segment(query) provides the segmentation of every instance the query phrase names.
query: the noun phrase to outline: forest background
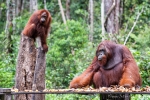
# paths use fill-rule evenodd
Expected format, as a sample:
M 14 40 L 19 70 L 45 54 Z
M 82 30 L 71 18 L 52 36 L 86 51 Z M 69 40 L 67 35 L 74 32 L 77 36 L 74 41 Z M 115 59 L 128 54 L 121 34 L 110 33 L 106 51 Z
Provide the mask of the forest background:
M 130 49 L 140 69 L 140 73 L 142 77 L 143 84 L 142 86 L 144 87 L 150 84 L 150 0 L 118 0 L 120 3 L 121 12 L 119 19 L 119 29 L 114 32 L 110 32 L 104 28 L 104 27 L 101 23 L 105 20 L 102 17 L 102 4 L 103 0 L 57 0 L 38 0 L 38 9 L 42 9 L 46 7 L 52 15 L 51 31 L 48 37 L 47 41 L 49 48 L 49 50 L 46 55 L 46 88 L 68 88 L 70 81 L 76 76 L 82 73 L 88 66 L 91 62 L 95 54 L 95 51 L 99 43 L 104 39 L 112 40 L 118 42 L 116 43 L 124 44 Z M 16 63 L 18 52 L 20 39 L 20 35 L 25 25 L 29 18 L 32 13 L 31 8 L 31 0 L 0 0 L 0 56 L 0 87 L 6 88 L 10 88 L 14 86 L 15 81 Z M 47 95 L 47 99 L 50 98 L 81 98 L 94 99 L 98 98 L 97 95 L 91 96 L 83 96 L 71 95 L 61 96 L 51 95 Z M 147 98 L 147 96 L 136 95 L 131 98 Z M 105 4 L 113 3 L 114 0 L 105 0 Z M 61 11 L 62 7 L 61 9 L 59 2 L 60 1 L 63 9 L 64 17 Z

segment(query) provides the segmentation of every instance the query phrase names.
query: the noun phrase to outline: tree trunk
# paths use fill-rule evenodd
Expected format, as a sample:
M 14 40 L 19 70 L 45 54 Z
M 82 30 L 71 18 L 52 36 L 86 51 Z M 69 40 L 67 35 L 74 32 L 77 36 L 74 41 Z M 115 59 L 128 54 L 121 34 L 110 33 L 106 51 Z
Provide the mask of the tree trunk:
M 121 11 L 122 7 L 121 9 L 120 6 L 121 1 L 119 0 L 105 0 L 104 3 L 105 17 L 105 23 L 104 21 L 105 28 L 107 33 L 117 33 L 118 34 L 119 33 L 120 23 L 119 24 L 120 21 L 119 16 L 120 18 L 120 13 L 122 10 Z
M 28 37 L 21 34 L 20 44 L 18 56 L 17 61 L 16 72 L 15 85 L 15 89 L 16 87 L 19 91 L 30 90 L 32 89 L 32 86 L 34 73 L 36 57 L 36 51 L 35 47 L 34 40 Z M 15 100 L 31 100 L 31 94 L 23 94 L 21 95 L 15 95 Z
M 38 7 L 37 0 L 32 0 L 32 11 L 34 11 L 38 10 Z
M 45 76 L 46 62 L 46 58 L 45 54 L 42 49 L 41 47 L 37 49 L 36 61 L 36 65 L 35 70 L 34 77 L 32 90 L 35 91 L 37 89 L 39 91 L 41 91 L 45 89 Z M 45 94 L 36 94 L 32 96 L 32 100 L 45 100 Z
M 115 14 L 115 28 L 116 32 L 115 33 L 119 34 L 120 24 L 120 17 L 119 19 L 121 8 L 120 7 L 121 1 L 120 0 L 116 0 Z
M 2 16 L 2 9 L 0 9 L 0 20 Z M 4 2 L 1 0 L 0 3 L 0 4 Z M 1 8 L 1 4 L 0 6 Z
M 2 10 L 0 8 L 0 20 L 2 15 Z
M 93 19 L 94 21 L 93 12 L 93 0 L 89 0 L 89 14 L 90 26 L 90 30 L 89 39 L 92 43 L 93 39 L 93 34 L 94 32 L 93 29 L 94 31 L 93 26 L 93 21 L 94 23 Z
M 15 8 L 14 4 L 15 6 L 15 1 L 13 0 L 7 0 L 6 3 L 8 8 L 7 9 L 7 13 L 6 14 L 7 18 L 6 23 L 5 32 L 7 36 L 5 37 L 7 37 L 6 52 L 8 53 L 12 53 L 13 51 L 12 47 L 13 47 L 11 35 L 13 34 L 15 27 L 14 29 L 15 25 L 13 25 L 12 21 L 13 23 L 13 19 L 15 16 Z
M 32 0 L 30 0 L 30 11 L 31 13 L 33 8 L 31 7 L 33 7 Z
M 38 0 L 30 0 L 30 12 L 32 13 L 37 10 L 38 10 L 37 1 Z
M 22 0 L 21 12 L 22 10 L 23 12 L 25 5 L 25 0 Z M 27 2 L 27 1 L 26 0 L 26 2 Z
M 66 20 L 63 8 L 61 2 L 61 0 L 58 0 L 58 2 L 60 9 L 62 17 L 64 24 L 66 24 Z
M 28 11 L 30 11 L 30 7 L 31 7 L 30 1 L 33 1 L 31 0 L 23 0 L 22 11 L 25 9 Z
M 44 9 L 47 9 L 46 2 L 46 0 L 44 0 Z
M 15 33 L 16 29 L 15 31 L 16 27 L 16 23 L 14 19 L 15 19 L 16 15 L 15 4 L 15 0 L 12 0 L 12 4 L 13 6 L 12 11 L 13 19 L 12 17 L 13 25 L 13 33 Z
M 16 15 L 19 15 L 21 13 L 23 4 L 23 0 L 16 0 Z
M 104 13 L 104 0 L 101 0 L 101 20 L 102 32 L 102 36 L 103 36 L 102 38 L 104 41 L 105 33 L 104 20 L 105 20 Z
M 69 20 L 70 18 L 70 0 L 66 0 L 66 19 Z

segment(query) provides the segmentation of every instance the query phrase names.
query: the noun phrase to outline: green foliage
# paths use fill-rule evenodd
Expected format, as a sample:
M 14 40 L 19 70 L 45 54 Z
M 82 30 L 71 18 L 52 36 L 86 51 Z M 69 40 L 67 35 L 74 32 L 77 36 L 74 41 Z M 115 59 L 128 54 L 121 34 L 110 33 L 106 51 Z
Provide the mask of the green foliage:
M 7 56 L 2 54 L 0 58 L 0 78 L 1 76 L 0 81 L 0 87 L 7 88 L 9 88 L 13 86 L 14 84 L 14 75 L 15 73 L 14 66 L 15 68 L 14 64 L 15 60 L 12 58 L 14 58 L 12 54 L 11 56 L 9 55 Z
M 131 100 L 150 100 L 150 95 L 149 94 L 141 95 L 137 94 L 139 95 L 133 95 L 131 96 Z
M 58 94 L 60 95 L 54 94 L 48 94 L 50 95 L 46 95 L 46 100 L 99 100 L 99 98 L 100 98 L 98 94 L 94 94 L 92 95 L 93 94 L 89 95 L 91 94 L 87 95 L 73 94 L 66 94 L 68 95 L 62 94 Z
M 137 59 L 138 65 L 140 68 L 140 72 L 142 79 L 142 84 L 143 82 L 142 86 L 144 86 L 144 87 L 150 84 L 150 58 L 149 60 L 150 56 L 150 48 L 146 48 L 143 52 L 135 51 L 133 53 L 136 59 Z
M 20 35 L 26 24 L 31 14 L 28 12 L 24 13 L 23 12 L 22 16 L 15 17 L 17 18 L 15 20 L 16 24 L 16 28 L 15 33 L 19 35 Z
M 150 36 L 149 32 L 150 34 L 149 26 L 148 25 L 145 25 L 141 27 L 145 27 L 141 30 L 139 30 L 139 33 L 141 34 L 135 35 L 136 34 L 131 34 L 131 37 L 135 42 L 134 48 L 138 48 L 138 49 L 143 51 L 143 48 L 146 48 L 148 44 L 149 46 L 150 44 Z M 143 42 L 143 40 L 144 40 L 144 41 Z
M 6 88 L 10 88 L 10 87 L 14 86 L 15 70 L 16 66 L 16 62 L 18 51 L 18 47 L 20 38 L 17 37 L 19 36 L 13 35 L 11 36 L 13 41 L 11 41 L 11 44 L 13 44 L 13 49 L 12 47 L 13 53 L 11 54 L 7 54 L 4 48 L 1 48 L 1 52 L 2 52 L 0 56 L 0 78 L 1 76 L 0 81 L 0 87 Z M 2 38 L 4 40 L 4 38 L 5 34 L 0 34 L 0 38 Z M 3 44 L 6 44 L 6 42 L 7 41 L 2 41 Z M 0 45 L 3 46 L 5 45 Z
M 150 14 L 149 8 L 150 9 L 149 1 L 147 1 L 147 0 L 141 1 L 134 0 L 129 2 L 125 1 L 126 7 L 125 6 L 124 20 L 125 24 L 124 22 L 123 27 L 122 29 L 125 31 L 123 32 L 125 39 L 126 37 L 131 30 L 131 29 L 133 26 L 134 22 L 135 22 L 137 17 L 140 12 L 141 14 L 139 17 L 139 19 L 137 19 L 137 22 L 132 33 L 131 34 L 128 40 L 129 43 L 127 43 L 131 46 L 135 47 L 136 49 L 140 49 L 141 47 L 149 45 L 150 36 L 149 33 L 150 32 L 148 28 L 149 28 Z M 143 8 L 143 12 L 141 13 L 141 11 Z M 144 40 L 146 41 L 143 41 Z
M 16 61 L 18 52 L 20 36 L 22 30 L 26 22 L 29 15 L 29 13 L 27 13 L 23 16 L 17 17 L 18 18 L 14 19 L 16 22 L 16 32 L 11 35 L 11 37 L 12 41 L 9 42 L 10 44 L 8 45 L 12 45 L 12 47 L 13 53 L 11 54 L 7 54 L 6 51 L 6 45 L 4 45 L 8 43 L 8 41 L 7 39 L 6 41 L 7 37 L 6 39 L 7 36 L 4 31 L 4 29 L 1 33 L 0 36 L 0 40 L 2 44 L 3 45 L 0 45 L 1 54 L 0 57 L 0 78 L 1 76 L 0 81 L 0 87 L 7 88 L 7 87 L 9 88 L 13 86 L 14 86 L 15 71 L 16 65 Z M 12 31 L 12 29 L 8 30 L 11 31 Z
M 0 24 L 1 28 L 0 29 L 0 34 L 2 32 L 6 22 L 6 16 L 5 18 L 6 12 L 6 7 L 7 9 L 6 4 L 7 3 L 1 3 L 0 1 L 0 13 L 1 11 L 0 15 L 1 13 L 0 18 Z
M 51 26 L 57 27 L 55 28 L 54 29 L 52 35 L 51 33 L 50 43 L 51 45 L 49 46 L 50 48 L 49 52 L 47 54 L 47 75 L 48 73 L 47 79 L 51 81 L 51 86 L 57 88 L 63 88 L 68 86 L 70 78 L 70 74 L 75 72 L 77 64 L 76 61 L 76 56 L 74 55 L 78 55 L 78 52 L 86 45 L 87 41 L 87 34 L 84 28 L 81 24 L 82 23 L 72 20 L 71 21 L 67 21 L 67 25 L 55 23 Z

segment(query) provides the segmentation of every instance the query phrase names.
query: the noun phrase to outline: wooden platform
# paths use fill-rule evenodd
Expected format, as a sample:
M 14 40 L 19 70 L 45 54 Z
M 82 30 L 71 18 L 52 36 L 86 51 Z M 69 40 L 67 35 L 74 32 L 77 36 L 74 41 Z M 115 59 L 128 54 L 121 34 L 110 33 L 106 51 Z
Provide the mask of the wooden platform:
M 122 99 L 125 100 L 130 100 L 130 94 L 150 94 L 150 87 L 140 88 L 133 88 L 135 87 L 131 88 L 117 87 L 102 87 L 98 89 L 87 88 L 81 89 L 46 89 L 42 91 L 35 90 L 35 91 L 30 90 L 18 91 L 18 89 L 2 88 L 0 88 L 0 100 L 12 100 L 12 96 L 14 95 L 29 94 L 83 94 L 81 95 L 88 94 L 101 94 L 101 97 L 109 98 L 105 95 L 113 95 L 111 96 L 121 95 L 126 96 L 126 99 Z

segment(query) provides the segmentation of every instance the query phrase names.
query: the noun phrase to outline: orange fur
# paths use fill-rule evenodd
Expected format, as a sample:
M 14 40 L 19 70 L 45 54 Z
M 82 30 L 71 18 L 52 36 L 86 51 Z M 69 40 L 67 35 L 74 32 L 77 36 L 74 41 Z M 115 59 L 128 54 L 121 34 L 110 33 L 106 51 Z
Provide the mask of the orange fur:
M 95 88 L 98 88 L 104 86 L 108 87 L 112 85 L 119 85 L 127 87 L 132 87 L 137 85 L 141 86 L 142 82 L 141 83 L 141 78 L 139 73 L 139 69 L 131 53 L 127 47 L 123 45 L 117 44 L 110 41 L 104 41 L 100 43 L 97 49 L 96 53 L 101 51 L 100 50 L 106 49 L 105 50 L 105 56 L 103 56 L 102 60 L 98 60 L 98 58 L 99 57 L 95 56 L 91 64 L 82 74 L 75 78 L 70 82 L 70 88 L 80 88 L 88 86 L 86 85 L 91 85 L 93 84 Z
M 128 48 L 124 46 L 123 53 L 123 57 L 124 71 L 121 79 L 119 83 L 119 85 L 127 86 L 126 85 L 129 87 L 132 87 L 136 85 L 137 85 L 141 86 L 142 84 L 141 78 L 139 73 L 139 69 L 134 59 L 134 58 Z
M 89 68 L 87 69 L 79 76 L 74 78 L 73 81 L 70 82 L 70 86 L 68 87 L 73 88 L 81 88 L 89 85 L 92 80 L 91 80 L 93 76 L 94 72 L 90 70 L 92 69 Z
M 34 39 L 35 41 L 35 38 L 39 36 L 41 39 L 41 43 L 44 51 L 47 52 L 48 50 L 48 48 L 46 40 L 47 37 L 50 29 L 51 17 L 50 13 L 46 10 L 44 9 L 36 11 L 31 15 L 31 16 L 28 21 L 23 31 L 22 32 L 23 34 L 29 37 Z M 43 13 L 46 13 L 46 20 L 43 24 L 41 21 L 41 17 Z

